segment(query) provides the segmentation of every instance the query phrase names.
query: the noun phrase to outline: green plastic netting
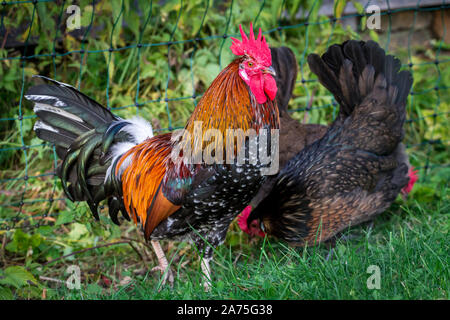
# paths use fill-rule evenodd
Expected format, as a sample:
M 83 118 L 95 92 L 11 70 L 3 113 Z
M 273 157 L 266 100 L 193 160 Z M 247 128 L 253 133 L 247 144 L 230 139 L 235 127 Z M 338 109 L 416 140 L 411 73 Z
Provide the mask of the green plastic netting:
M 449 88 L 450 74 L 447 70 L 450 64 L 449 45 L 444 43 L 446 19 L 450 5 L 447 1 L 409 1 L 411 5 L 398 7 L 395 1 L 353 1 L 355 13 L 342 12 L 344 0 L 331 5 L 331 15 L 325 11 L 327 1 L 312 0 L 298 1 L 181 1 L 72 1 L 38 0 L 34 1 L 0 1 L 0 63 L 1 67 L 0 108 L 0 134 L 2 138 L 0 149 L 0 230 L 27 229 L 53 224 L 61 207 L 66 205 L 66 199 L 54 173 L 57 163 L 54 147 L 36 138 L 31 130 L 35 120 L 31 104 L 22 97 L 32 82 L 31 75 L 39 74 L 74 85 L 122 117 L 138 115 L 150 120 L 159 132 L 182 127 L 204 91 L 218 73 L 232 58 L 228 48 L 231 43 L 230 36 L 238 36 L 238 27 L 241 22 L 247 30 L 250 20 L 257 27 L 261 28 L 271 46 L 289 46 L 296 54 L 300 70 L 290 109 L 292 115 L 301 121 L 327 123 L 333 119 L 337 106 L 331 95 L 320 86 L 306 64 L 306 56 L 312 52 L 323 53 L 329 45 L 351 39 L 375 39 L 388 51 L 397 55 L 408 69 L 412 70 L 415 81 L 409 100 L 405 142 L 413 164 L 418 169 L 422 180 L 448 172 L 448 141 L 447 116 L 449 112 Z M 364 25 L 371 14 L 365 11 L 372 4 L 381 4 L 381 30 L 370 30 Z M 80 10 L 80 29 L 69 30 L 66 23 L 73 13 L 67 9 L 76 4 Z M 427 30 L 440 19 L 441 35 L 432 34 Z M 428 19 L 432 19 L 426 27 L 421 26 Z M 402 21 L 404 25 L 397 30 Z

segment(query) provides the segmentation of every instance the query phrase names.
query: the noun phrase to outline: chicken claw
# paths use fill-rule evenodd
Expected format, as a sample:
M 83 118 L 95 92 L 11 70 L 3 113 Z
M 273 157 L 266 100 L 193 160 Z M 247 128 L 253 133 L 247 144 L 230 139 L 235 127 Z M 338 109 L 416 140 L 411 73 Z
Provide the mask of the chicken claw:
M 169 265 L 168 261 L 163 251 L 159 242 L 157 241 L 153 241 L 152 239 L 151 243 L 156 255 L 158 259 L 159 265 L 151 269 L 152 272 L 156 271 L 160 271 L 163 277 L 159 291 L 165 285 L 168 280 L 169 283 L 171 288 L 173 287 L 174 279 L 174 277 Z

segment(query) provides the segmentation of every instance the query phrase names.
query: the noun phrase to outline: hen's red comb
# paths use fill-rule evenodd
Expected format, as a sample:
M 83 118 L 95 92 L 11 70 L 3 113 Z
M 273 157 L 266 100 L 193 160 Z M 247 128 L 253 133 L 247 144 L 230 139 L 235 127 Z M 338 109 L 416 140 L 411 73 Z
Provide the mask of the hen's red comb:
M 238 217 L 238 224 L 241 230 L 246 233 L 249 234 L 250 234 L 250 232 L 247 224 L 247 220 L 252 210 L 252 207 L 249 205 L 244 209 Z
M 264 231 L 262 231 L 258 224 L 258 221 L 256 220 L 251 221 L 250 226 L 249 228 L 249 226 L 248 219 L 252 211 L 252 207 L 253 206 L 249 205 L 241 212 L 238 217 L 238 224 L 241 230 L 246 233 L 252 236 L 259 235 L 257 236 L 264 237 L 266 235 Z
M 407 185 L 401 190 L 402 194 L 406 195 L 410 193 L 412 190 L 415 183 L 418 179 L 419 178 L 417 173 L 419 172 L 416 169 L 415 171 L 413 166 L 411 166 L 408 171 L 409 181 Z
M 230 48 L 233 53 L 234 54 L 239 56 L 244 55 L 248 55 L 263 65 L 267 67 L 271 66 L 272 62 L 271 56 L 271 52 L 266 42 L 265 38 L 262 33 L 260 28 L 259 31 L 258 37 L 256 40 L 253 31 L 253 26 L 250 22 L 250 28 L 249 39 L 243 30 L 241 25 L 239 25 L 242 41 L 232 37 L 231 38 L 233 42 Z

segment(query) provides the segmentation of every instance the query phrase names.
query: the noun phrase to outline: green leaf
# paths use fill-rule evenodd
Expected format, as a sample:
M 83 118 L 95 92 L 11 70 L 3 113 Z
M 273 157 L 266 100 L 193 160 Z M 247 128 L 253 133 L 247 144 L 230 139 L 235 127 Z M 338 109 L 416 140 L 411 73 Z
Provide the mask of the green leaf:
M 89 232 L 84 224 L 77 223 L 73 223 L 72 226 L 72 230 L 69 232 L 68 237 L 75 240 L 79 239 L 85 234 Z
M 21 229 L 17 229 L 14 233 L 12 241 L 6 245 L 6 249 L 11 252 L 19 252 L 24 253 L 28 250 L 29 244 L 30 235 L 24 233 Z
M 363 16 L 361 19 L 361 24 L 360 26 L 362 31 L 363 29 L 363 32 L 366 28 L 367 22 L 366 24 L 367 20 L 367 16 Z
M 14 297 L 10 289 L 5 287 L 0 286 L 0 300 L 13 300 L 14 298 Z
M 28 280 L 36 284 L 38 283 L 34 276 L 24 268 L 20 266 L 13 266 L 5 269 L 3 274 L 4 278 L 0 279 L 0 284 L 9 285 L 11 285 L 17 288 L 19 288 L 28 284 Z
M 364 6 L 362 4 L 357 1 L 355 1 L 353 0 L 352 3 L 357 10 L 358 13 L 363 14 L 364 12 Z
M 206 71 L 207 83 L 211 83 L 217 76 L 220 72 L 220 69 L 218 65 L 216 64 L 211 63 L 207 65 L 205 69 Z
M 59 225 L 71 222 L 73 222 L 73 221 L 75 217 L 75 211 L 70 210 L 72 211 L 67 210 L 60 213 L 56 222 L 55 225 Z
M 88 27 L 91 23 L 93 11 L 93 9 L 92 5 L 86 5 L 81 12 L 80 23 L 82 27 Z
M 52 227 L 50 226 L 40 226 L 37 230 L 38 233 L 44 236 L 46 236 L 50 235 L 54 232 Z
M 336 0 L 334 6 L 334 14 L 336 18 L 340 18 L 341 17 L 345 7 L 347 3 L 347 0 Z
M 95 283 L 92 283 L 87 286 L 86 290 L 88 294 L 97 295 L 102 293 L 102 289 L 99 285 Z
M 377 32 L 374 30 L 370 30 L 369 32 L 371 39 L 377 42 L 379 42 L 379 38 Z

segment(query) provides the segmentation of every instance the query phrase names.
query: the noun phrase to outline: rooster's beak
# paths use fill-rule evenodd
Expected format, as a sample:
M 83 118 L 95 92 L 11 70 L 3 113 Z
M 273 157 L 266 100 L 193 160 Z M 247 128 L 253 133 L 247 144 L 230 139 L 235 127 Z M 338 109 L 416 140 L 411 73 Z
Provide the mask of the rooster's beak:
M 276 76 L 276 73 L 273 67 L 271 66 L 263 70 L 263 73 L 272 74 L 270 75 Z

